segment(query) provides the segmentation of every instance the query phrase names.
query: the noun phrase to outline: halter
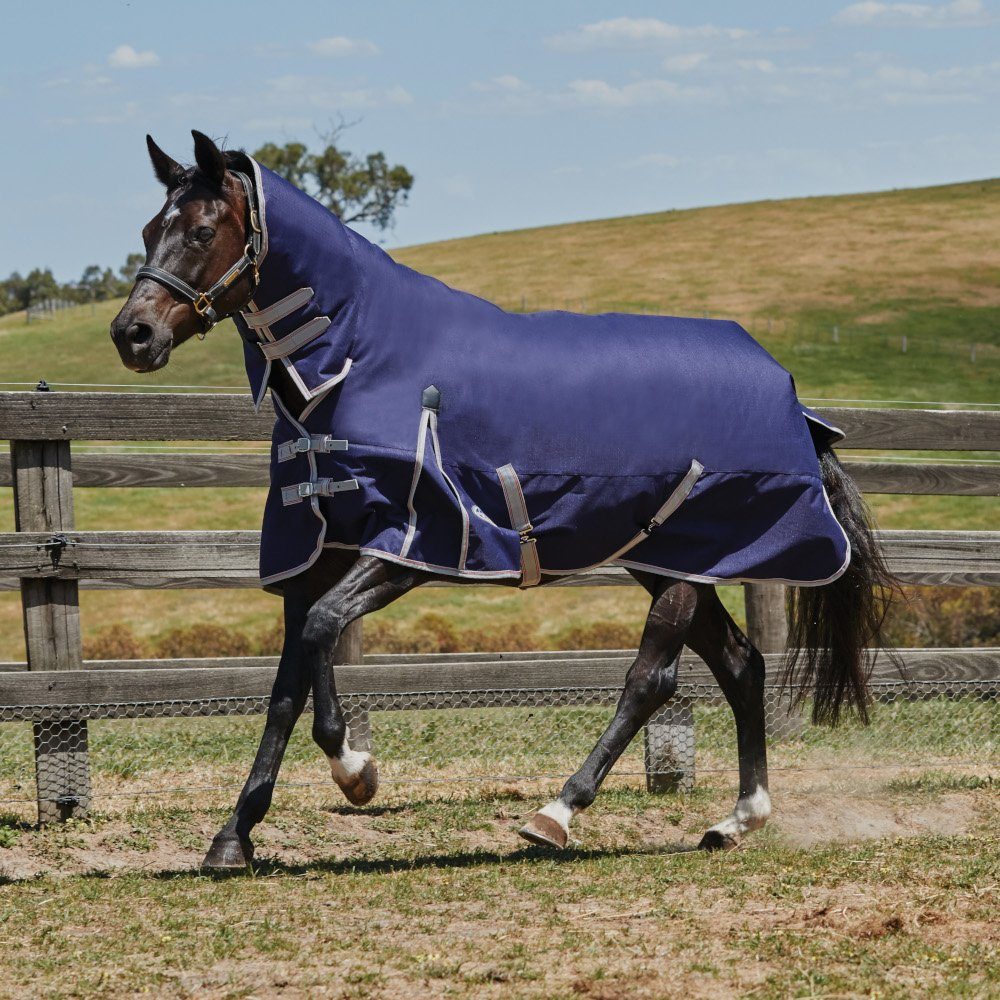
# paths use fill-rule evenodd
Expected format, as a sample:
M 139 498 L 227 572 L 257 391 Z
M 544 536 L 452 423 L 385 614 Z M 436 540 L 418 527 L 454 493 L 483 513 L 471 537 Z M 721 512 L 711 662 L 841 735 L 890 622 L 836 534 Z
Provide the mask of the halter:
M 238 307 L 219 317 L 214 308 L 214 302 L 249 270 L 251 274 L 251 295 L 259 283 L 259 275 L 257 263 L 262 243 L 262 231 L 255 202 L 255 190 L 250 180 L 243 172 L 232 171 L 242 184 L 247 198 L 249 238 L 242 257 L 230 268 L 207 291 L 199 292 L 181 278 L 161 268 L 150 265 L 143 265 L 136 271 L 136 280 L 147 278 L 155 281 L 175 292 L 190 302 L 203 328 L 197 335 L 202 340 L 215 324 L 239 311 Z

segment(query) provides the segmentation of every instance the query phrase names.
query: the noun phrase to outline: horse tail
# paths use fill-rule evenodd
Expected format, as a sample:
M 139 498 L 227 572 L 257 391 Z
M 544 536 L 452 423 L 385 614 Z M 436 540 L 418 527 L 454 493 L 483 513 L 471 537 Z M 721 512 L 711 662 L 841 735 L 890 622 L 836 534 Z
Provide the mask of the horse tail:
M 799 702 L 813 692 L 813 723 L 838 724 L 843 706 L 854 711 L 862 723 L 868 724 L 868 688 L 875 651 L 887 647 L 882 630 L 891 600 L 899 586 L 888 568 L 880 545 L 874 534 L 870 512 L 858 488 L 845 471 L 829 446 L 821 445 L 818 452 L 822 480 L 834 514 L 850 541 L 851 555 L 847 569 L 835 580 L 819 587 L 789 588 L 789 646 L 783 684 L 797 690 L 796 697 Z M 895 653 L 887 653 L 896 662 Z

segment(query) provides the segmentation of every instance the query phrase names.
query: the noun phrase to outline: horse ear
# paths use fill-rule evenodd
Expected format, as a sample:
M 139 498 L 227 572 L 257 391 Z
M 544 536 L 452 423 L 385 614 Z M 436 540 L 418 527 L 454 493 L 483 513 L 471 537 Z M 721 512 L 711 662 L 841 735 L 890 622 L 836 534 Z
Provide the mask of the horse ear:
M 212 182 L 221 187 L 226 173 L 227 168 L 224 156 L 222 152 L 211 138 L 196 130 L 192 130 L 196 163 L 203 174 Z
M 148 133 L 146 139 L 147 147 L 156 177 L 163 185 L 169 187 L 181 170 L 181 166 L 160 148 Z

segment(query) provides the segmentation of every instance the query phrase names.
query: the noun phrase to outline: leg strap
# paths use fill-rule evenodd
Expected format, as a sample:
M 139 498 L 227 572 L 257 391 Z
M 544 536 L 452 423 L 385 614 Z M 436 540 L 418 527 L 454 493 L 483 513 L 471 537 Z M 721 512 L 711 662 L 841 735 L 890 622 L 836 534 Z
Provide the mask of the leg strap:
M 520 586 L 526 588 L 538 585 L 541 578 L 541 572 L 536 539 L 529 534 L 534 529 L 529 518 L 522 488 L 517 474 L 512 465 L 508 464 L 496 470 L 503 490 L 512 527 L 520 535 L 520 551 L 522 575 Z

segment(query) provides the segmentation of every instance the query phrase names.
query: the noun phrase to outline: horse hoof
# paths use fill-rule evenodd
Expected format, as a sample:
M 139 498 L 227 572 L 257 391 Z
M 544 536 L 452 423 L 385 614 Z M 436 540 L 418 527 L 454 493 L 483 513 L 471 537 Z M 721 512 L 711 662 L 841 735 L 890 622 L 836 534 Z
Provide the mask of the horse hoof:
M 236 870 L 246 869 L 252 861 L 254 850 L 251 841 L 233 836 L 217 836 L 213 841 L 211 846 L 202 863 L 202 868 L 210 870 Z
M 359 774 L 340 787 L 350 803 L 355 806 L 363 806 L 370 802 L 376 795 L 379 784 L 379 774 L 377 765 L 374 758 L 369 757 Z
M 703 836 L 698 846 L 699 849 L 711 852 L 723 850 L 732 850 L 738 846 L 738 840 L 734 837 L 716 830 L 709 829 Z
M 537 846 L 560 849 L 564 849 L 567 845 L 568 837 L 566 830 L 555 820 L 537 811 L 518 832 L 519 836 Z

